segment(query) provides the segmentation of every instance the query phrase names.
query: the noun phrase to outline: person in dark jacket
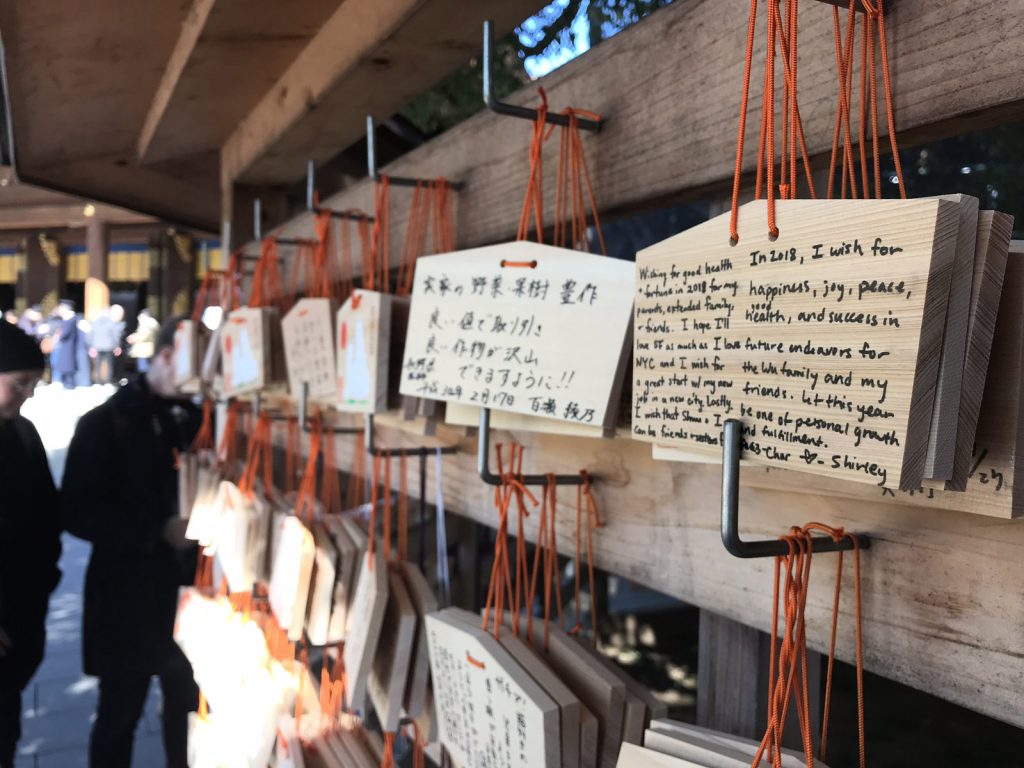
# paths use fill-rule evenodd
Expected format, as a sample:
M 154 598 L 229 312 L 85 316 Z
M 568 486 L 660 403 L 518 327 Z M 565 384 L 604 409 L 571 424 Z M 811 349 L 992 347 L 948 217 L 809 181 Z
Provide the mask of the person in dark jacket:
M 11 768 L 20 730 L 22 692 L 42 661 L 45 644 L 45 620 L 50 594 L 59 582 L 60 526 L 58 499 L 42 442 L 34 426 L 19 414 L 22 405 L 31 396 L 43 372 L 44 360 L 36 341 L 14 326 L 0 322 L 0 768 Z
M 160 328 L 150 370 L 114 394 L 107 402 L 82 417 L 70 445 L 62 490 L 63 522 L 70 533 L 93 544 L 85 585 L 83 632 L 84 672 L 99 677 L 99 702 L 90 742 L 90 765 L 94 768 L 129 768 L 135 732 L 153 675 L 159 677 L 163 695 L 163 734 L 168 768 L 187 768 L 187 714 L 198 706 L 198 691 L 190 664 L 173 639 L 179 586 L 189 583 L 195 575 L 196 544 L 183 538 L 186 522 L 178 515 L 177 455 L 190 445 L 201 421 L 198 407 L 178 398 L 173 381 L 173 337 L 177 318 Z
M 76 372 L 79 366 L 80 350 L 83 346 L 78 325 L 80 319 L 75 311 L 73 302 L 65 300 L 61 302 L 58 308 L 59 324 L 53 339 L 53 350 L 51 354 L 51 367 L 55 378 L 61 382 L 66 389 L 74 389 L 77 383 Z

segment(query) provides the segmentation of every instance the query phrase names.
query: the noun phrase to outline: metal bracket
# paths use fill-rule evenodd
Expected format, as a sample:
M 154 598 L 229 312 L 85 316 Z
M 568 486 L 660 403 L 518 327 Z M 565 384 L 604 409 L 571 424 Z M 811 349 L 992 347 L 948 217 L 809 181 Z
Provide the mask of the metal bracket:
M 722 491 L 721 534 L 723 544 L 729 553 L 738 558 L 755 558 L 785 556 L 791 552 L 789 546 L 781 540 L 742 541 L 739 532 L 739 487 L 742 423 L 735 419 L 727 419 L 724 424 Z M 854 545 L 849 536 L 837 541 L 824 536 L 817 536 L 813 538 L 812 552 L 820 553 L 852 550 Z M 856 536 L 860 549 L 869 549 L 871 540 L 863 534 L 850 534 Z
M 365 421 L 366 447 L 368 454 L 381 456 L 388 452 L 395 454 L 404 453 L 408 456 L 427 456 L 436 455 L 439 451 L 443 455 L 452 455 L 457 454 L 459 450 L 457 446 L 439 446 L 401 447 L 390 449 L 376 447 L 375 440 L 374 414 L 366 414 Z
M 537 110 L 532 108 L 509 104 L 498 100 L 493 94 L 493 22 L 484 20 L 483 27 L 483 99 L 488 109 L 498 114 L 534 121 L 537 119 Z M 578 118 L 576 122 L 579 129 L 595 132 L 599 132 L 603 121 L 595 121 L 590 119 Z M 547 113 L 545 123 L 569 127 L 569 119 L 564 115 L 556 113 Z
M 254 239 L 259 242 L 263 240 L 261 218 L 261 201 L 258 197 L 253 204 L 253 229 Z M 301 246 L 316 246 L 318 242 L 314 239 L 304 238 L 290 238 L 274 237 L 275 242 L 280 245 Z M 245 256 L 246 259 L 257 259 L 260 257 Z
M 379 181 L 383 178 L 378 172 L 377 167 L 375 145 L 375 125 L 374 118 L 368 114 L 366 119 L 367 135 L 367 172 L 369 177 L 375 181 Z M 416 187 L 424 184 L 428 184 L 433 180 L 388 175 L 389 184 L 393 186 L 410 187 Z M 457 191 L 463 190 L 464 186 L 461 182 L 450 182 L 448 184 L 450 189 Z
M 313 160 L 308 160 L 307 165 L 306 190 L 306 209 L 316 214 L 329 212 L 333 218 L 341 219 L 374 221 L 373 217 L 350 211 L 340 211 L 316 205 L 315 173 L 315 164 Z
M 498 486 L 502 484 L 502 477 L 491 472 L 489 465 L 490 441 L 490 408 L 480 408 L 480 415 L 478 437 L 478 472 L 481 479 L 486 483 L 493 486 Z M 537 486 L 547 485 L 548 475 L 521 475 L 516 478 L 522 485 Z M 567 486 L 583 485 L 583 478 L 579 475 L 555 475 L 556 485 Z

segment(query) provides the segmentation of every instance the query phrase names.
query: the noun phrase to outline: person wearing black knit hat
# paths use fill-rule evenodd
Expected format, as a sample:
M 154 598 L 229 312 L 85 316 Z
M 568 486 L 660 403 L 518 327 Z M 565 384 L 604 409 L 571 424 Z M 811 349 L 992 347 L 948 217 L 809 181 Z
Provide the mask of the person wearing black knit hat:
M 14 326 L 0 322 L 0 768 L 11 767 L 20 732 L 21 695 L 42 660 L 45 644 L 45 620 L 50 595 L 61 577 L 57 564 L 60 554 L 60 519 L 57 493 L 50 473 L 44 448 L 35 427 L 20 414 L 21 407 L 32 394 L 44 368 L 44 359 L 36 341 Z

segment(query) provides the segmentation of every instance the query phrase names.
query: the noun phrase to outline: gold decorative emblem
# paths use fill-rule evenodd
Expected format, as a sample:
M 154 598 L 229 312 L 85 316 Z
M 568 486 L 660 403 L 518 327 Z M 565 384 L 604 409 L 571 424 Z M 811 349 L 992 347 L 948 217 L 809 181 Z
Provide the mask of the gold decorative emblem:
M 38 234 L 38 240 L 44 257 L 49 265 L 53 268 L 58 268 L 60 263 L 59 243 L 55 240 L 49 238 L 42 234 Z

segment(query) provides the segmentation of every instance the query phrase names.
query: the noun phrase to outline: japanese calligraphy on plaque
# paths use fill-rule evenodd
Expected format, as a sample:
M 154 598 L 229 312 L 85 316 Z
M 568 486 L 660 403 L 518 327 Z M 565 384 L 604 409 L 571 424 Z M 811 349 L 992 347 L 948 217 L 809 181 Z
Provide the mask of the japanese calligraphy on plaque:
M 337 360 L 336 365 L 336 402 L 339 410 L 362 413 L 373 413 L 387 409 L 392 297 L 378 292 L 356 290 L 337 312 L 336 325 Z
M 293 397 L 301 397 L 303 383 L 309 383 L 309 397 L 314 400 L 333 401 L 335 393 L 334 375 L 335 371 L 333 317 L 334 313 L 331 300 L 320 298 L 305 298 L 299 300 L 282 321 L 282 330 L 287 366 L 289 388 Z
M 443 400 L 588 425 L 603 425 L 609 412 L 630 321 L 634 278 L 631 263 L 525 241 L 418 259 L 400 386 L 403 395 Z
M 638 253 L 637 263 L 632 430 L 637 439 L 720 454 L 723 419 L 742 420 L 744 457 L 750 461 L 895 488 L 919 487 L 923 475 L 949 291 L 949 279 L 959 224 L 958 205 L 935 199 L 912 200 L 782 201 L 778 203 L 779 238 L 769 241 L 766 202 L 752 202 L 739 209 L 740 241 L 731 245 L 728 213 Z
M 427 616 L 428 645 L 441 742 L 459 766 L 487 765 L 496 768 L 539 768 L 560 765 L 560 747 L 558 735 L 559 707 L 492 636 L 481 630 L 479 617 L 459 609 L 450 608 Z

